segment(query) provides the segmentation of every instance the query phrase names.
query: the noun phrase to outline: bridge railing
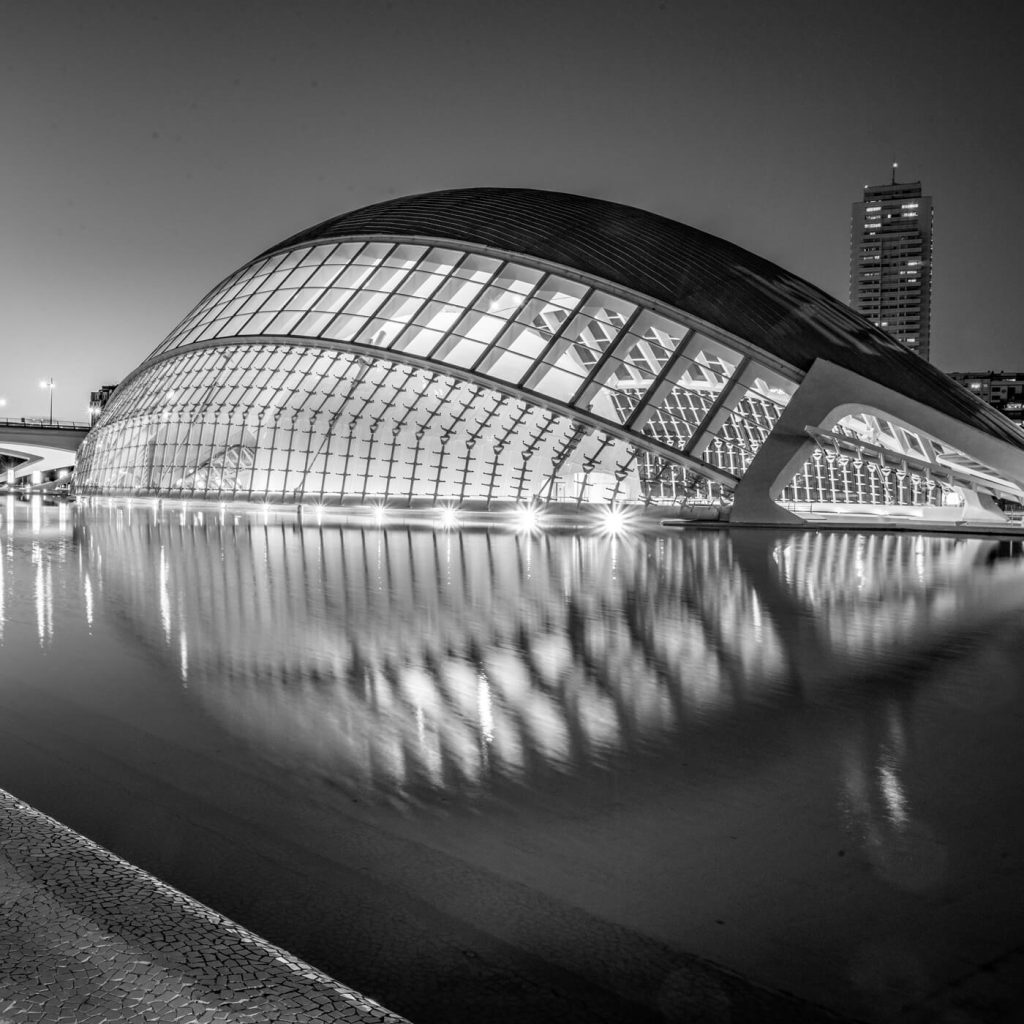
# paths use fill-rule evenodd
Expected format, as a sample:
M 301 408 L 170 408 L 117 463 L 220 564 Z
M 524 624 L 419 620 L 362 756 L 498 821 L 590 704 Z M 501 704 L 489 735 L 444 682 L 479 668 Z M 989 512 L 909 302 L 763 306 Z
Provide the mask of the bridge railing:
M 19 428 L 24 427 L 35 429 L 71 429 L 86 430 L 90 429 L 91 424 L 85 422 L 54 420 L 44 417 L 22 417 L 18 418 L 0 418 L 0 428 L 7 426 Z

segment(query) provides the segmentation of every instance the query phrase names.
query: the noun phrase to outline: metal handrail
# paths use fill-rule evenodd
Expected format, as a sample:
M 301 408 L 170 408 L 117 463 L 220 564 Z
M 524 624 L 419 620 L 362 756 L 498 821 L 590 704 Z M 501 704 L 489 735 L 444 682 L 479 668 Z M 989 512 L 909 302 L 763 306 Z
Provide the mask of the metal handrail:
M 73 429 L 86 430 L 90 429 L 91 424 L 84 422 L 55 420 L 51 422 L 47 417 L 22 417 L 20 418 L 12 418 L 0 419 L 0 427 L 6 426 L 13 427 L 26 427 L 34 429 Z

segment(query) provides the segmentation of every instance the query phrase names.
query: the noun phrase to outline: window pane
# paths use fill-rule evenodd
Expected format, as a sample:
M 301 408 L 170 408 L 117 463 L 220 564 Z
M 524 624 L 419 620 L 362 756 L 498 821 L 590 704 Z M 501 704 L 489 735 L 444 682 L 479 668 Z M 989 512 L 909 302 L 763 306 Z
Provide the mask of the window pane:
M 366 244 L 356 257 L 354 262 L 367 266 L 374 266 L 380 263 L 387 255 L 393 247 L 391 243 L 372 242 Z
M 279 270 L 290 270 L 297 266 L 300 261 L 311 251 L 307 248 L 302 248 L 287 253 L 282 260 L 279 266 Z
M 340 272 L 340 267 L 333 265 L 326 265 L 316 270 L 311 276 L 307 283 L 311 286 L 318 286 L 323 287 L 329 285 L 333 282 Z
M 346 306 L 346 313 L 362 315 L 373 315 L 388 296 L 378 292 L 357 292 Z
M 497 358 L 489 367 L 486 372 L 491 376 L 508 383 L 515 383 L 526 373 L 532 364 L 531 360 L 509 351 L 505 351 L 498 354 Z
M 338 340 L 352 340 L 363 326 L 368 318 L 364 316 L 354 316 L 344 312 L 338 316 L 323 333 L 323 337 Z
M 551 275 L 550 274 L 535 294 L 537 300 L 566 309 L 574 309 L 589 289 L 584 285 Z
M 326 262 L 330 264 L 341 265 L 350 263 L 363 246 L 363 242 L 346 242 L 337 246 L 335 250 L 328 256 Z
M 305 315 L 298 325 L 293 333 L 300 334 L 313 337 L 319 335 L 320 332 L 332 318 L 334 314 L 327 312 L 313 312 Z
M 444 279 L 441 275 L 434 273 L 428 273 L 421 270 L 416 270 L 408 275 L 400 284 L 397 289 L 400 293 L 421 297 L 425 297 L 431 294 Z
M 450 272 L 463 254 L 456 250 L 436 248 L 432 248 L 420 264 L 418 269 L 446 274 Z
M 497 259 L 476 254 L 468 254 L 465 259 L 453 272 L 455 277 L 464 278 L 479 282 L 487 281 L 501 264 Z
M 285 286 L 290 287 L 298 287 L 306 283 L 313 273 L 312 267 L 299 267 L 292 271 L 287 277 L 285 281 Z
M 443 355 L 439 353 L 437 357 L 447 364 L 463 368 L 470 368 L 484 352 L 486 345 L 462 338 L 454 338 L 451 347 L 446 349 Z
M 390 253 L 384 261 L 385 266 L 397 267 L 407 269 L 413 266 L 427 250 L 425 246 L 406 244 L 400 244 Z
M 414 326 L 406 329 L 393 346 L 396 351 L 400 351 L 419 356 L 428 356 L 444 335 L 441 331 L 422 328 Z
M 337 311 L 354 293 L 353 289 L 333 288 L 329 288 L 316 300 L 315 309 L 333 312 Z

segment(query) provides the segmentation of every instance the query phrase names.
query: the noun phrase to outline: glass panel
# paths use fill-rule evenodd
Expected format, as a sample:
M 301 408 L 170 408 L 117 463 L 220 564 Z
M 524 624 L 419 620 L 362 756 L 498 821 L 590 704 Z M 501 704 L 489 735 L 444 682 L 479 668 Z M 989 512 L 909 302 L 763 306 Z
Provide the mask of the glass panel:
M 352 340 L 367 321 L 368 317 L 351 315 L 347 313 L 341 313 L 323 333 L 323 337 L 338 340 Z
M 418 269 L 425 271 L 447 274 L 453 269 L 455 265 L 462 257 L 463 253 L 456 250 L 437 248 L 432 248 L 420 263 Z
M 687 356 L 692 359 L 685 370 L 681 381 L 686 385 L 695 388 L 709 388 L 717 392 L 734 373 L 739 362 L 740 355 L 720 343 L 697 334 L 687 346 Z
M 636 305 L 627 301 L 603 292 L 594 292 L 580 311 L 581 315 L 589 316 L 611 327 L 617 332 L 636 311 Z
M 450 278 L 443 283 L 433 297 L 435 302 L 447 302 L 463 308 L 467 307 L 483 289 L 483 285 L 478 282 L 474 282 L 457 278 Z
M 328 243 L 315 246 L 302 261 L 300 265 L 305 266 L 315 266 L 321 264 L 328 258 L 335 248 L 334 243 Z
M 313 268 L 309 267 L 300 267 L 292 271 L 287 277 L 285 283 L 285 287 L 299 287 L 307 282 L 313 273 Z
M 369 276 L 372 271 L 369 267 L 357 263 L 346 268 L 335 281 L 336 287 L 353 288 L 358 288 Z
M 250 314 L 242 314 L 230 318 L 223 326 L 218 336 L 233 336 L 239 333 L 244 325 L 250 318 Z
M 486 288 L 474 303 L 474 307 L 507 320 L 517 312 L 525 300 L 525 294 L 493 285 Z
M 346 313 L 361 315 L 374 315 L 387 297 L 384 293 L 363 291 L 355 294 L 346 307 Z
M 427 297 L 439 286 L 444 279 L 440 274 L 430 273 L 420 270 L 416 270 L 408 275 L 397 288 L 400 293 L 422 297 Z
M 550 304 L 568 310 L 574 309 L 579 303 L 588 290 L 585 285 L 554 276 L 550 274 L 537 291 L 535 299 L 545 304 Z
M 258 287 L 258 292 L 265 292 L 275 290 L 282 285 L 288 276 L 288 272 L 284 270 L 278 270 L 266 276 L 260 283 Z
M 325 265 L 315 270 L 308 281 L 308 285 L 323 287 L 330 285 L 341 272 L 339 267 L 334 265 Z
M 314 312 L 306 314 L 297 326 L 294 333 L 312 337 L 318 336 L 325 326 L 331 321 L 333 314 L 329 312 Z
M 223 316 L 230 316 L 239 310 L 242 305 L 246 301 L 245 297 L 236 297 L 224 305 L 222 312 Z
M 318 310 L 333 312 L 337 311 L 354 293 L 354 289 L 329 288 L 316 300 L 314 308 Z
M 542 334 L 548 337 L 560 328 L 569 315 L 567 311 L 559 306 L 553 305 L 544 299 L 535 298 L 527 302 L 515 319 L 522 323 L 530 325 Z
M 257 311 L 266 300 L 268 292 L 258 292 L 248 298 L 239 309 L 239 313 L 248 314 Z
M 298 289 L 292 299 L 288 304 L 287 308 L 299 310 L 307 310 L 313 307 L 316 300 L 323 290 L 319 288 L 311 288 L 307 287 Z
M 497 358 L 485 369 L 481 367 L 482 371 L 487 373 L 491 376 L 508 383 L 514 383 L 521 379 L 527 372 L 532 364 L 532 360 L 508 351 L 498 352 Z
M 577 360 L 566 350 L 554 363 L 546 362 L 541 364 L 540 372 L 531 379 L 530 388 L 538 393 L 563 402 L 569 401 L 585 378 L 586 372 Z
M 496 343 L 498 348 L 509 350 L 532 360 L 540 355 L 548 344 L 550 337 L 548 332 L 541 333 L 531 326 L 520 323 L 513 323 L 508 326 Z
M 463 262 L 454 269 L 453 276 L 472 280 L 476 282 L 483 282 L 489 279 L 500 265 L 500 260 L 476 254 L 468 254 Z
M 406 270 L 399 268 L 385 266 L 375 271 L 365 284 L 365 288 L 377 291 L 392 292 L 405 275 Z
M 614 328 L 594 318 L 587 312 L 582 312 L 575 315 L 564 331 L 562 337 L 572 345 L 573 355 L 583 368 L 588 371 L 593 368 L 599 358 L 608 347 L 615 334 Z
M 279 270 L 290 270 L 297 266 L 300 261 L 311 251 L 307 248 L 302 248 L 291 251 L 285 254 L 279 266 Z
M 393 247 L 392 243 L 376 242 L 370 242 L 365 245 L 355 258 L 355 262 L 367 266 L 376 266 L 386 257 Z
M 393 346 L 394 350 L 405 352 L 409 354 L 423 357 L 428 356 L 444 336 L 443 331 L 416 327 L 410 327 L 402 334 Z
M 253 315 L 247 324 L 245 329 L 247 334 L 257 334 L 262 333 L 276 314 L 276 311 L 260 312 Z
M 286 333 L 298 322 L 302 315 L 302 311 L 288 310 L 281 313 L 268 325 L 267 332 L 271 334 Z
M 524 295 L 530 292 L 537 283 L 544 276 L 542 271 L 515 264 L 510 264 L 494 278 L 492 285 L 501 289 L 516 292 Z
M 347 242 L 339 244 L 327 258 L 325 262 L 331 264 L 340 265 L 349 264 L 362 248 L 364 243 L 360 242 Z
M 496 317 L 471 310 L 458 324 L 457 331 L 459 335 L 478 342 L 491 343 L 505 325 L 505 321 Z
M 392 295 L 380 309 L 378 313 L 379 318 L 390 320 L 402 324 L 407 323 L 422 306 L 421 300 L 400 295 Z
M 415 318 L 414 323 L 423 326 L 428 326 L 437 330 L 446 331 L 450 329 L 462 312 L 460 308 L 452 304 L 436 301 L 432 301 L 427 303 L 423 309 Z
M 448 364 L 463 368 L 471 368 L 487 347 L 483 344 L 463 338 L 454 338 L 451 346 L 443 346 L 444 352 L 434 357 Z
M 286 307 L 295 294 L 296 289 L 280 289 L 268 298 L 263 306 L 263 310 L 280 310 Z
M 427 250 L 425 246 L 409 244 L 400 244 L 390 253 L 384 261 L 384 266 L 389 266 L 407 269 L 413 266 Z

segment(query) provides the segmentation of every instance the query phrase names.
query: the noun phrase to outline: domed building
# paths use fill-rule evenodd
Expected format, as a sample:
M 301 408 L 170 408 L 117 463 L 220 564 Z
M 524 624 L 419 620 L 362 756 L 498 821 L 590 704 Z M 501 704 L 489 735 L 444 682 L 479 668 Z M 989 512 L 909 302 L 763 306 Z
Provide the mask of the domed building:
M 717 510 L 739 523 L 906 520 L 944 524 L 1006 521 L 1001 508 L 1024 501 L 1024 432 L 841 303 L 796 276 L 728 242 L 651 213 L 591 198 L 523 189 L 482 188 L 438 192 L 386 201 L 325 221 L 264 251 L 216 286 L 119 386 L 80 451 L 75 482 L 78 494 L 333 506 L 357 512 L 384 508 L 482 513 L 547 504 L 569 513 L 592 506 L 637 506 L 669 519 Z

